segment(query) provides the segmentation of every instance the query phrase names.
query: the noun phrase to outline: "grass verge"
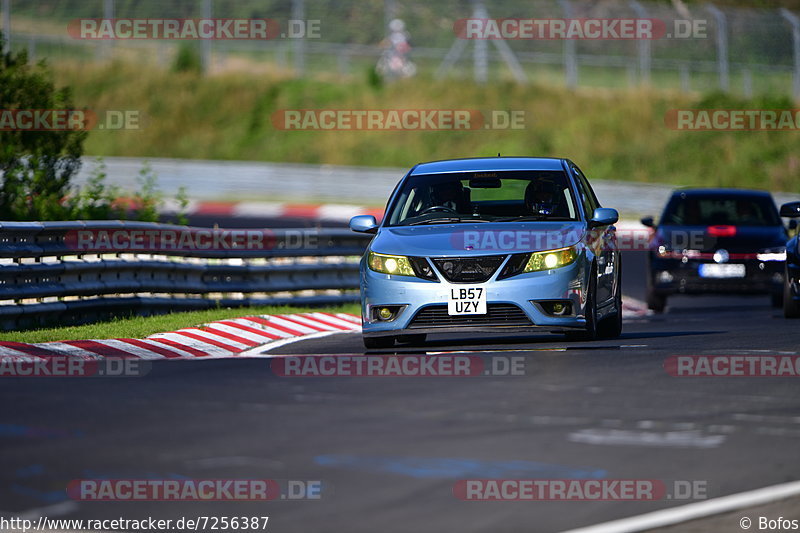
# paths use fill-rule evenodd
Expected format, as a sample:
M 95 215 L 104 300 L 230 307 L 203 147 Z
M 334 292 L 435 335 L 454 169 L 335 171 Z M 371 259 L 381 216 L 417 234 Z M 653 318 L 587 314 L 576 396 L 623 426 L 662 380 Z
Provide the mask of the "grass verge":
M 792 99 L 781 96 L 759 95 L 749 99 L 718 93 L 688 95 L 657 89 L 569 89 L 541 84 L 524 86 L 500 80 L 482 87 L 468 81 L 412 79 L 376 87 L 357 77 L 337 79 L 292 79 L 281 73 L 231 72 L 204 77 L 194 73 L 175 73 L 156 68 L 147 69 L 119 61 L 103 66 L 64 62 L 53 65 L 56 83 L 72 87 L 75 104 L 95 109 L 137 110 L 143 115 L 140 130 L 92 130 L 85 147 L 88 155 L 295 162 L 408 168 L 419 161 L 504 154 L 571 157 L 593 179 L 599 179 L 723 187 L 748 187 L 791 192 L 800 190 L 800 161 L 797 131 L 684 131 L 668 128 L 664 116 L 672 109 L 793 109 Z M 285 131 L 272 124 L 277 112 L 289 109 L 472 109 L 488 114 L 495 110 L 524 111 L 525 121 L 523 129 L 448 131 Z
M 328 312 L 343 312 L 359 315 L 360 311 L 358 304 L 347 304 L 340 306 L 313 309 L 283 306 L 267 306 L 247 308 L 225 308 L 165 314 L 156 316 L 119 318 L 113 320 L 84 325 L 11 332 L 0 332 L 0 341 L 10 341 L 31 343 L 67 340 L 121 338 L 143 338 L 156 333 L 166 332 L 219 320 L 257 315 L 296 313 L 319 311 Z

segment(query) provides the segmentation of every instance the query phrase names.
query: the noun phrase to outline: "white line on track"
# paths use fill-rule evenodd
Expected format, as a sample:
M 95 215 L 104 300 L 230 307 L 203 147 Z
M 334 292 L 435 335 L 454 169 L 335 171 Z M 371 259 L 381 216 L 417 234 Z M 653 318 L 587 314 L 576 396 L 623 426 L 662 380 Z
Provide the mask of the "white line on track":
M 793 481 L 744 492 L 685 505 L 585 527 L 569 530 L 562 533 L 633 533 L 678 524 L 697 519 L 737 510 L 744 509 L 776 501 L 800 494 L 800 481 Z

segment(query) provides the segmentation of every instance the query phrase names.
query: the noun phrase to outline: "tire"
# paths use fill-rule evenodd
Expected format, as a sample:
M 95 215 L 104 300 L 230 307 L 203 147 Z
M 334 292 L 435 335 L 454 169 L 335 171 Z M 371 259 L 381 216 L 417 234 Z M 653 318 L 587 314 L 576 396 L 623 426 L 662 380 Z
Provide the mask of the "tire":
M 788 272 L 786 272 L 783 295 L 783 313 L 785 318 L 792 319 L 800 318 L 800 302 L 792 298 L 790 280 L 788 276 Z
M 592 265 L 590 276 L 589 287 L 587 295 L 586 310 L 586 325 L 584 330 L 576 332 L 571 332 L 567 333 L 567 338 L 571 340 L 582 341 L 592 341 L 597 339 L 598 335 L 597 315 L 596 286 L 597 278 L 596 267 Z
M 383 349 L 392 347 L 394 344 L 396 338 L 389 336 L 387 337 L 362 337 L 365 348 L 370 349 Z
M 782 291 L 780 292 L 773 292 L 771 295 L 771 307 L 780 309 L 783 305 L 784 297 L 784 292 Z M 784 285 L 788 285 L 785 282 Z
M 664 312 L 666 306 L 667 300 L 666 295 L 656 294 L 652 289 L 648 289 L 646 297 L 646 303 L 648 308 L 654 312 L 659 314 Z
M 402 335 L 398 336 L 397 341 L 399 343 L 413 346 L 417 346 L 425 343 L 427 335 L 425 334 L 411 334 L 407 335 Z
M 614 298 L 614 303 L 615 313 L 602 319 L 598 324 L 597 329 L 597 337 L 603 339 L 616 339 L 621 335 L 623 326 L 622 321 L 622 298 L 621 283 L 622 277 L 621 262 L 618 262 L 618 276 Z

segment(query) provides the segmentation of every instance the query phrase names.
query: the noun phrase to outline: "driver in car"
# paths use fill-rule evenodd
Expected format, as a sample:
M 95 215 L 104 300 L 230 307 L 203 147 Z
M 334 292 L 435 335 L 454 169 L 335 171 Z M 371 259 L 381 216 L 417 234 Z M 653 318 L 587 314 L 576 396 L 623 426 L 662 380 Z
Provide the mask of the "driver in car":
M 563 216 L 558 212 L 560 192 L 558 186 L 554 182 L 547 179 L 539 179 L 532 182 L 527 186 L 525 194 L 525 205 L 531 214 L 544 216 Z
M 457 181 L 449 181 L 431 186 L 431 207 L 438 206 L 444 207 L 455 212 L 465 214 L 470 212 L 469 203 L 466 198 L 462 185 Z

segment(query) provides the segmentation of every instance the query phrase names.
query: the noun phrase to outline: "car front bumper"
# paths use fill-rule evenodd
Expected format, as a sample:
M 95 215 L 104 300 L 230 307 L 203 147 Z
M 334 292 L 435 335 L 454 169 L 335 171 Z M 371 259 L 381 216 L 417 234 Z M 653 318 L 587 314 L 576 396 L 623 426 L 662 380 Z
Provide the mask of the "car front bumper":
M 588 274 L 583 261 L 578 260 L 573 264 L 552 270 L 522 274 L 498 281 L 493 279 L 483 283 L 462 283 L 434 282 L 406 276 L 393 276 L 375 272 L 362 265 L 361 276 L 363 335 L 373 337 L 430 333 L 475 332 L 504 332 L 567 331 L 585 327 L 585 303 Z M 446 312 L 450 288 L 480 286 L 485 288 L 488 311 L 487 315 L 460 315 L 451 318 Z M 539 301 L 568 300 L 572 307 L 572 314 L 563 316 L 548 315 Z M 403 306 L 392 320 L 387 321 L 374 319 L 372 309 L 387 306 Z
M 713 261 L 705 261 L 689 259 L 685 262 L 679 259 L 667 259 L 650 256 L 650 273 L 653 291 L 658 294 L 721 294 L 725 293 L 746 294 L 765 294 L 778 293 L 782 290 L 784 265 L 784 261 L 761 261 L 750 259 L 729 262 L 745 265 L 745 276 L 738 278 L 716 278 L 700 276 L 699 269 L 701 264 L 713 264 Z

